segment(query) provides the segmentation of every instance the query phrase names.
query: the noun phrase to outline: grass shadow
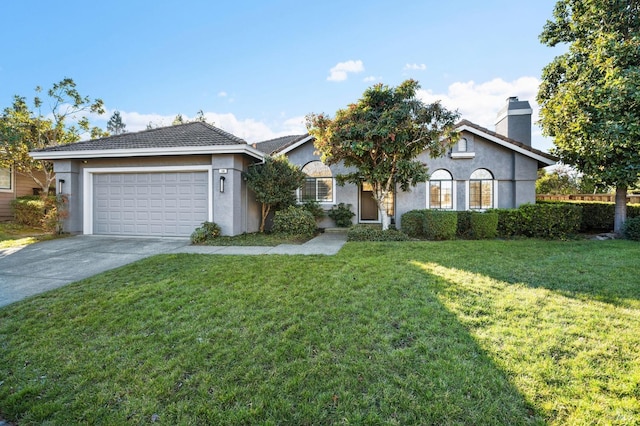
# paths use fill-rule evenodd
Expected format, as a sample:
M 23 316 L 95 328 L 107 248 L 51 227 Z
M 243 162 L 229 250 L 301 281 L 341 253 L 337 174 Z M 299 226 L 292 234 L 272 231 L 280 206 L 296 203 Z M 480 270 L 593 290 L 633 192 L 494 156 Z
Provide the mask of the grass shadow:
M 573 297 L 583 300 L 594 300 L 621 306 L 638 307 L 640 300 L 640 287 L 637 280 L 637 261 L 640 257 L 640 243 L 622 240 L 596 241 L 494 240 L 489 241 L 459 241 L 415 243 L 414 250 L 420 254 L 414 260 L 421 262 L 435 262 L 444 266 L 476 273 L 512 284 L 522 284 L 532 288 L 544 288 L 569 297 Z
M 582 293 L 576 298 L 573 291 L 558 291 L 556 286 L 531 286 L 524 283 L 512 283 L 466 269 L 451 268 L 438 262 L 416 261 L 407 261 L 409 266 L 421 271 L 436 297 L 487 353 L 489 357 L 514 385 L 550 424 L 633 424 L 640 416 L 639 355 L 636 350 L 640 345 L 640 310 L 597 301 Z

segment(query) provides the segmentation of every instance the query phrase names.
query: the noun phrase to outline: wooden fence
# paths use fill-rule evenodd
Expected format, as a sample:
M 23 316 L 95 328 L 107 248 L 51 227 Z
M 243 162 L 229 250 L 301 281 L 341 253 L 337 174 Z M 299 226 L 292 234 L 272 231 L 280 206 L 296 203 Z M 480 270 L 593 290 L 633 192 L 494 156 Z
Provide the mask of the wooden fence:
M 581 194 L 561 195 L 539 194 L 535 196 L 538 201 L 583 201 L 606 202 L 615 203 L 615 194 Z M 640 194 L 627 195 L 627 200 L 628 204 L 640 204 Z

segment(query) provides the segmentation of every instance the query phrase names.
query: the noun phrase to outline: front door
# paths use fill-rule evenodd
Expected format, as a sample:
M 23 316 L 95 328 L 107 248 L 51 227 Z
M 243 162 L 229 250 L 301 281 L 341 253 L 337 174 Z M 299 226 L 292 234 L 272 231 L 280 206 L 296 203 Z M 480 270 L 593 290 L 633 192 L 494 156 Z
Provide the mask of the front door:
M 371 222 L 379 222 L 381 221 L 376 201 L 373 196 L 373 189 L 371 185 L 367 183 L 363 183 L 360 188 L 360 199 L 359 203 L 360 210 L 359 221 L 364 223 Z M 387 213 L 393 222 L 394 208 L 394 194 L 390 192 L 385 201 Z

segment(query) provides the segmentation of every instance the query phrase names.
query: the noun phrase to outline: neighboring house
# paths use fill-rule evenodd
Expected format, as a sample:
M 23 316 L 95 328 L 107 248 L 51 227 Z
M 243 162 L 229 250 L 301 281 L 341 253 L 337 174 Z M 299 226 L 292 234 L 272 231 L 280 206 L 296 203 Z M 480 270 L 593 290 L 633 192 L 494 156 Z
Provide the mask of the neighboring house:
M 11 207 L 11 201 L 18 197 L 37 194 L 41 190 L 31 177 L 18 173 L 12 168 L 0 168 L 0 221 L 9 221 L 15 219 Z
M 196 122 L 48 148 L 30 153 L 35 159 L 53 160 L 58 186 L 67 197 L 69 213 L 64 225 L 64 231 L 74 233 L 113 235 L 187 236 L 204 221 L 213 221 L 220 225 L 224 235 L 232 235 L 258 231 L 261 209 L 242 177 L 242 172 L 269 155 L 285 155 L 308 175 L 305 185 L 298 192 L 298 200 L 316 199 L 327 210 L 339 203 L 352 204 L 356 223 L 379 223 L 378 212 L 368 186 L 336 185 L 335 176 L 345 171 L 340 165 L 329 167 L 321 163 L 309 135 L 289 136 L 250 145 L 243 140 L 205 123 Z M 510 208 L 535 201 L 535 182 L 538 169 L 555 163 L 555 158 L 531 147 L 531 109 L 528 103 L 511 98 L 499 115 L 496 133 L 466 121 L 458 123 L 461 139 L 444 158 L 430 159 L 426 153 L 419 158 L 429 166 L 430 179 L 407 192 L 397 191 L 387 201 L 388 212 L 398 226 L 402 214 L 413 209 L 434 208 L 452 210 Z M 331 219 L 325 219 L 321 226 L 333 226 Z
M 47 148 L 30 153 L 35 159 L 53 160 L 57 179 L 57 185 L 68 198 L 68 216 L 64 224 L 64 231 L 74 233 L 110 235 L 178 236 L 188 236 L 205 221 L 213 221 L 220 225 L 224 235 L 234 235 L 258 230 L 260 210 L 242 177 L 242 172 L 255 163 L 263 161 L 264 155 L 243 140 L 206 123 L 195 122 L 114 136 Z
M 408 192 L 397 191 L 389 197 L 386 203 L 388 215 L 399 227 L 401 215 L 410 210 L 428 208 L 446 210 L 483 210 L 491 208 L 515 208 L 526 203 L 535 203 L 535 184 L 538 169 L 555 164 L 556 160 L 553 156 L 531 147 L 531 107 L 527 101 L 520 101 L 516 98 L 509 98 L 505 107 L 499 112 L 495 132 L 464 120 L 456 125 L 462 136 L 458 143 L 443 157 L 432 159 L 425 152 L 418 159 L 428 165 L 430 180 L 414 187 Z M 371 195 L 371 188 L 366 185 L 360 187 L 350 184 L 341 187 L 336 185 L 335 176 L 346 171 L 342 164 L 328 167 L 321 162 L 313 144 L 313 137 L 305 135 L 280 138 L 256 144 L 257 148 L 271 155 L 286 155 L 292 163 L 301 166 L 308 176 L 304 186 L 298 193 L 299 201 L 316 200 L 327 210 L 339 203 L 351 204 L 357 223 L 379 223 L 380 219 L 376 204 Z M 320 226 L 331 226 L 331 221 L 326 219 Z

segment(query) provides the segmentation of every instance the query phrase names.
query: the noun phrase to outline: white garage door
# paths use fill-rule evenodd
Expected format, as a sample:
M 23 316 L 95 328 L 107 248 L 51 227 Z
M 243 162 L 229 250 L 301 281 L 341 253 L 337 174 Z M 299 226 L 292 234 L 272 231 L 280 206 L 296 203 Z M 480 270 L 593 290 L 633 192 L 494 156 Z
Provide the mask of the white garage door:
M 93 233 L 107 235 L 187 236 L 189 235 L 208 218 L 208 174 L 204 172 L 163 172 L 161 173 L 122 173 L 94 174 L 93 179 L 94 190 L 93 211 Z

